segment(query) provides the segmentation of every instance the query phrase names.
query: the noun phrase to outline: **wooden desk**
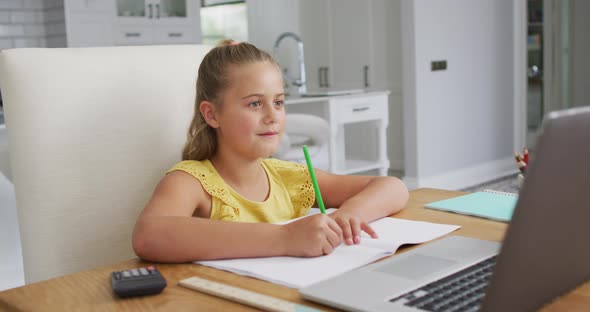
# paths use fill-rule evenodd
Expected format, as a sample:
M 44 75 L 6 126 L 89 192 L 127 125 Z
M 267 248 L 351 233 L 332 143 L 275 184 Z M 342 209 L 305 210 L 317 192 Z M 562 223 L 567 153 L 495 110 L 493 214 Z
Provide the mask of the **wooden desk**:
M 265 294 L 329 311 L 334 311 L 326 307 L 301 299 L 297 290 L 263 281 L 230 273 L 199 265 L 191 264 L 170 265 L 158 264 L 159 269 L 168 281 L 168 286 L 160 295 L 122 300 L 118 299 L 113 295 L 110 284 L 110 271 L 146 266 L 152 263 L 132 259 L 122 263 L 81 272 L 0 292 L 0 310 L 16 311 L 23 310 L 29 311 L 112 310 L 154 310 L 177 311 L 191 310 L 216 311 L 256 311 L 249 307 L 180 287 L 176 285 L 179 280 L 193 276 L 198 276 L 252 290 Z M 507 226 L 503 223 L 422 208 L 425 203 L 457 196 L 464 193 L 430 189 L 420 189 L 411 192 L 410 200 L 406 209 L 395 216 L 399 218 L 462 225 L 461 229 L 450 234 L 467 236 L 496 241 L 502 240 Z M 590 311 L 590 283 L 586 283 L 545 308 L 541 311 Z M 402 248 L 398 252 L 404 252 L 416 246 Z

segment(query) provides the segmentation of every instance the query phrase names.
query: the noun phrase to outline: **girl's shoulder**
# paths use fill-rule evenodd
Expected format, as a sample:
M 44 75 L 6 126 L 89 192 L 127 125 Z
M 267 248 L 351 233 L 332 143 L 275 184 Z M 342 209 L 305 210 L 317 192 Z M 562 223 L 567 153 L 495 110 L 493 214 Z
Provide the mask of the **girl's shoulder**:
M 277 171 L 281 173 L 292 171 L 297 172 L 301 172 L 305 173 L 307 169 L 308 168 L 303 165 L 295 162 L 282 160 L 274 158 L 268 158 L 263 160 L 263 163 L 267 165 L 267 167 L 268 167 Z
M 295 162 L 282 160 L 274 158 L 267 158 L 262 161 L 264 165 L 268 168 L 271 173 L 272 174 L 278 177 L 286 182 L 290 183 L 294 182 L 303 183 L 311 182 L 307 166 Z
M 179 162 L 175 165 L 169 170 L 165 173 L 167 174 L 174 171 L 181 171 L 189 174 L 198 180 L 202 186 L 208 193 L 212 194 L 211 191 L 219 189 L 223 189 L 225 183 L 221 177 L 215 169 L 209 160 L 204 160 L 200 161 L 194 160 L 187 160 Z
M 233 205 L 237 205 L 236 201 L 228 195 L 227 186 L 223 179 L 215 169 L 209 160 L 195 161 L 197 160 L 186 160 L 178 163 L 166 172 L 169 173 L 175 171 L 181 171 L 189 174 L 199 181 L 201 186 L 205 192 L 212 196 L 220 198 L 226 202 Z
M 183 171 L 192 175 L 199 179 L 199 177 L 204 177 L 214 173 L 212 166 L 208 160 L 199 161 L 193 160 L 186 160 L 178 163 L 171 168 L 165 173 L 171 173 L 169 172 L 180 170 L 178 171 Z
M 262 161 L 264 165 L 268 168 L 268 171 L 273 175 L 288 183 L 294 183 L 292 182 L 302 183 L 311 182 L 309 175 L 308 168 L 304 165 L 299 163 L 272 158 L 267 158 Z
M 294 162 L 281 160 L 272 158 L 263 159 L 263 164 L 267 167 L 270 174 L 274 176 L 276 180 L 280 181 L 284 186 L 296 211 L 299 211 L 298 216 L 302 216 L 306 214 L 309 208 L 313 206 L 315 199 L 315 195 L 310 175 L 306 166 L 302 164 Z

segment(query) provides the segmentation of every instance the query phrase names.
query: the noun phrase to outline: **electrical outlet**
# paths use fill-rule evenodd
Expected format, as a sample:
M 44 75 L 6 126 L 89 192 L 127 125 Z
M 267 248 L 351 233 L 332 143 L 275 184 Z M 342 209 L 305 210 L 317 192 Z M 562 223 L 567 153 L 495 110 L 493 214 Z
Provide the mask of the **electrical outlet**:
M 432 61 L 431 64 L 431 71 L 435 71 L 446 70 L 447 68 L 447 61 L 445 60 L 441 60 L 439 61 Z

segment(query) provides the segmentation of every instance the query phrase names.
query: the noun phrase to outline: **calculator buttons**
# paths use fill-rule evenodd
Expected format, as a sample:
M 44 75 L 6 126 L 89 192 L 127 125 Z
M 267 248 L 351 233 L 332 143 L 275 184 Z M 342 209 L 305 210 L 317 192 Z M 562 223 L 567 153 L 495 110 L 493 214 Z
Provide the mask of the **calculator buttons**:
M 116 271 L 111 273 L 111 284 L 114 292 L 117 296 L 122 298 L 156 294 L 161 292 L 166 286 L 166 281 L 155 266 L 151 266 L 146 268 L 135 268 L 122 271 Z

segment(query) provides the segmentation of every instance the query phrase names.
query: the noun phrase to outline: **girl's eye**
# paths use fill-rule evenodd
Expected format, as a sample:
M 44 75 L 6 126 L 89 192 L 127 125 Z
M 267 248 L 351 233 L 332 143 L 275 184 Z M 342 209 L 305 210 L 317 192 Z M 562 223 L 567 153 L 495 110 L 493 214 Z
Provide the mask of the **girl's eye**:
M 257 101 L 249 103 L 249 106 L 252 107 L 259 107 L 261 105 L 259 101 Z
M 284 105 L 284 101 L 275 101 L 275 105 L 279 107 L 285 106 Z

